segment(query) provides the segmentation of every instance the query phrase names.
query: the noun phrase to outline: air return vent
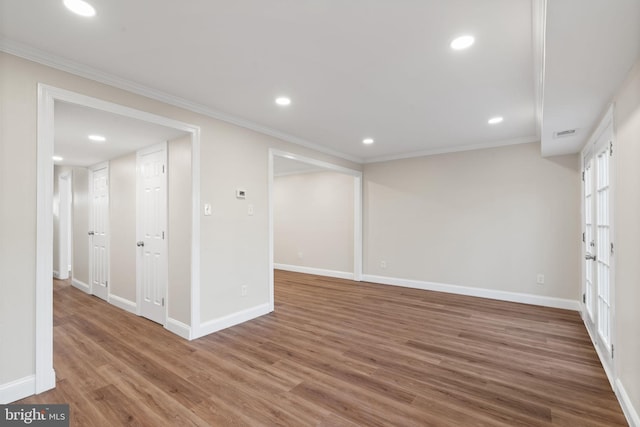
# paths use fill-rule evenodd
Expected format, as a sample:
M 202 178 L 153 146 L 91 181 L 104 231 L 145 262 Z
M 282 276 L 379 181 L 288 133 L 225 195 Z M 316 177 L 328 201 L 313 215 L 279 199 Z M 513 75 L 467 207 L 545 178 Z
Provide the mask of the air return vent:
M 553 133 L 553 138 L 560 138 L 572 136 L 576 134 L 577 130 L 578 129 L 566 129 L 568 130 L 558 131 Z

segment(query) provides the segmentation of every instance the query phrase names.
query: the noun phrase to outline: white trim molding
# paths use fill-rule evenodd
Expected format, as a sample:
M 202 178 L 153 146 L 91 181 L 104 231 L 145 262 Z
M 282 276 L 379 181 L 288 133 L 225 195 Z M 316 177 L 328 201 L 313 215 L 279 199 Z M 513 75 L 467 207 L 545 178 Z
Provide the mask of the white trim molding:
M 267 314 L 273 311 L 269 303 L 265 303 L 257 306 L 234 313 L 202 323 L 198 329 L 198 335 L 193 338 L 197 338 L 231 327 Z
M 284 264 L 274 263 L 274 269 L 309 274 L 343 279 L 354 280 L 354 273 L 326 269 L 292 265 Z
M 519 293 L 504 291 L 482 288 L 478 288 L 447 284 L 389 277 L 372 275 L 363 275 L 363 281 L 380 284 L 396 286 L 455 294 L 499 300 L 504 301 L 528 304 L 576 311 L 580 311 L 580 305 L 578 300 L 563 299 L 523 293 Z
M 87 284 L 79 280 L 74 277 L 71 282 L 72 286 L 88 294 L 90 293 L 90 286 Z
M 192 340 L 192 331 L 190 326 L 184 323 L 172 318 L 167 318 L 166 324 L 163 326 L 168 330 L 173 333 L 187 340 Z
M 133 314 L 137 314 L 137 304 L 134 302 L 118 296 L 113 294 L 108 294 L 108 302 L 113 305 L 121 309 Z
M 35 375 L 30 375 L 25 377 L 0 385 L 0 405 L 8 404 L 32 395 L 35 393 Z
M 630 426 L 631 427 L 640 427 L 640 416 L 638 410 L 633 405 L 621 381 L 617 378 L 615 385 L 616 394 L 621 405 L 624 414 Z

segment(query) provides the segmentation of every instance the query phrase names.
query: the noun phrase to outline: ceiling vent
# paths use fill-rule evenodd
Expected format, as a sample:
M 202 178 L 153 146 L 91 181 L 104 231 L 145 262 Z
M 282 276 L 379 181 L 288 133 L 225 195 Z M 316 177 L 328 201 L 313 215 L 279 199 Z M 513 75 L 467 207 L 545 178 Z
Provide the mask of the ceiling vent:
M 566 129 L 568 130 L 558 131 L 553 133 L 553 137 L 554 139 L 567 137 L 575 135 L 577 131 L 577 129 Z

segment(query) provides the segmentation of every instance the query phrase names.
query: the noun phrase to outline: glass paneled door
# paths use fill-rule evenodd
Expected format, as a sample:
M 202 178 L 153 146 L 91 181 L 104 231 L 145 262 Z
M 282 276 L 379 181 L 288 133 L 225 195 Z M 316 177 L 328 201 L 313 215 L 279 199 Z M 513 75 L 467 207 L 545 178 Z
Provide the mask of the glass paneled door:
M 612 177 L 613 135 L 610 122 L 600 133 L 583 154 L 583 186 L 584 232 L 583 237 L 584 263 L 583 286 L 584 318 L 600 354 L 609 369 L 613 366 L 614 347 L 612 337 L 612 328 L 614 279 L 612 266 L 614 250 L 612 227 Z

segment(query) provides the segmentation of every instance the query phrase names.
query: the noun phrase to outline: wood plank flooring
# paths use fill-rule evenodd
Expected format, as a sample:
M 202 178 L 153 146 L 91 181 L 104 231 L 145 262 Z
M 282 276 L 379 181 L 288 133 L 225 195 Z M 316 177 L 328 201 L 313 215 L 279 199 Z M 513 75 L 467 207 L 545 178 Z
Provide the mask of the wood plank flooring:
M 123 311 L 57 280 L 54 289 L 54 364 L 57 375 L 57 389 L 21 401 L 27 403 L 70 403 L 72 426 L 142 425 L 147 426 L 278 426 L 602 426 L 627 425 L 577 312 L 453 295 L 276 271 L 276 312 L 189 343 L 151 322 Z

